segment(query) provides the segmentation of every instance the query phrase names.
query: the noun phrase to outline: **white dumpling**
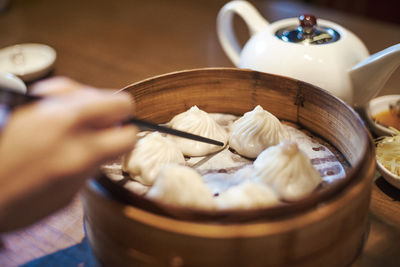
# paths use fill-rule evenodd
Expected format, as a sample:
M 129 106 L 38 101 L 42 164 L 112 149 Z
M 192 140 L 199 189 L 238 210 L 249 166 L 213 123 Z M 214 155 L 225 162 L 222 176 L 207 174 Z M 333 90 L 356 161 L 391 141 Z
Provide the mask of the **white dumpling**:
M 188 110 L 175 116 L 168 124 L 171 127 L 175 129 L 191 133 L 222 142 L 226 144 L 228 140 L 228 132 L 220 125 L 207 113 L 201 110 L 195 105 Z M 189 156 L 203 156 L 221 150 L 223 147 L 173 136 L 169 136 L 179 147 L 184 155 Z
M 210 190 L 204 182 L 201 176 L 192 168 L 175 164 L 166 164 L 160 172 L 156 179 L 155 183 L 146 195 L 148 198 L 156 200 L 166 204 L 183 207 L 198 209 L 215 209 L 215 202 L 212 194 Z
M 279 144 L 282 141 L 288 138 L 288 135 L 281 123 L 274 115 L 265 110 L 259 105 L 252 110 L 246 113 L 240 118 L 233 123 L 231 133 L 229 139 L 229 146 L 241 155 L 250 158 L 255 158 L 265 149 L 271 146 Z
M 130 191 L 135 193 L 136 194 L 140 195 L 144 195 L 148 192 L 150 187 L 142 184 L 140 182 L 134 181 L 129 181 L 124 184 L 124 187 Z
M 134 149 L 129 154 L 124 156 L 122 162 L 122 169 L 126 172 L 128 172 L 131 177 L 145 185 L 152 185 L 156 177 L 165 163 L 174 163 L 185 164 L 185 160 L 183 154 L 174 142 L 163 136 L 158 131 L 145 136 L 138 141 Z
M 271 187 L 283 199 L 290 201 L 299 199 L 312 192 L 320 183 L 322 179 L 318 171 L 314 168 L 306 154 L 299 149 L 296 143 L 287 141 L 284 141 L 278 145 L 270 147 L 261 153 L 254 162 L 254 179 L 257 181 L 263 182 Z
M 279 203 L 278 197 L 274 191 L 270 188 L 262 183 L 258 183 L 247 181 L 238 185 L 231 187 L 226 191 L 220 194 L 216 199 L 217 205 L 219 209 L 240 209 L 261 208 L 266 207 L 273 206 Z

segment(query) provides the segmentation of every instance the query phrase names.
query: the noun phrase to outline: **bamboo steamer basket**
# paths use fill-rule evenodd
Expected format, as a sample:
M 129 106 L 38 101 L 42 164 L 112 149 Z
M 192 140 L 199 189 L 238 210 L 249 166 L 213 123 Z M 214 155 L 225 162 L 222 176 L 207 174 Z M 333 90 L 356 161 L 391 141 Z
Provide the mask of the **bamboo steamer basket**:
M 259 104 L 279 118 L 302 126 L 314 134 L 321 137 L 339 151 L 350 164 L 346 177 L 326 188 L 318 191 L 299 201 L 282 207 L 245 211 L 213 212 L 205 213 L 168 207 L 155 207 L 150 201 L 138 196 L 133 196 L 134 201 L 129 204 L 119 200 L 115 192 L 111 192 L 94 180 L 90 181 L 84 188 L 83 197 L 86 231 L 93 250 L 100 263 L 105 266 L 314 266 L 345 266 L 351 264 L 361 251 L 368 225 L 367 220 L 373 174 L 375 167 L 373 143 L 363 123 L 356 113 L 342 101 L 326 91 L 301 81 L 254 71 L 229 68 L 214 68 L 177 72 L 148 79 L 125 88 L 136 100 L 136 116 L 160 123 L 167 122 L 175 115 L 195 105 L 208 112 L 243 114 Z

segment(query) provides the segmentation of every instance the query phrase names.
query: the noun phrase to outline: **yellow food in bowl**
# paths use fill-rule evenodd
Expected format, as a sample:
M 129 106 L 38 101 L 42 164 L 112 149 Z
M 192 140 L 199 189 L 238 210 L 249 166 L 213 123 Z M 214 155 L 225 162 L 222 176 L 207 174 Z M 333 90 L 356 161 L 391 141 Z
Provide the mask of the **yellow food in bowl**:
M 390 129 L 396 133 L 390 137 L 385 137 L 378 141 L 376 151 L 377 156 L 377 160 L 389 171 L 395 175 L 400 176 L 400 131 L 393 128 Z

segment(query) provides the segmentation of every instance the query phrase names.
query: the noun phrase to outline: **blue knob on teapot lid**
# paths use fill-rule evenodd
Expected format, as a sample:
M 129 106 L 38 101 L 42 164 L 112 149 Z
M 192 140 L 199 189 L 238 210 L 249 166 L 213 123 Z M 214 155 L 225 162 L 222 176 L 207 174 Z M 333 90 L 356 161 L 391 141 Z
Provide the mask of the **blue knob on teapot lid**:
M 335 30 L 331 28 L 317 25 L 317 19 L 312 15 L 300 15 L 299 18 L 299 25 L 294 25 L 280 29 L 276 31 L 275 36 L 283 41 L 302 44 L 309 45 L 315 45 L 326 44 L 335 42 L 340 39 L 340 34 Z

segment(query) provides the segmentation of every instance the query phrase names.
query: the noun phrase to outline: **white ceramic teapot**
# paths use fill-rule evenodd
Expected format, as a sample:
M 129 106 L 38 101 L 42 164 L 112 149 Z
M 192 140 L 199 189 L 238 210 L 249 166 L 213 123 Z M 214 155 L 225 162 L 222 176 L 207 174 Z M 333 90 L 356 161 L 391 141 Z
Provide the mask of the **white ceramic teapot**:
M 236 66 L 295 78 L 316 85 L 329 91 L 351 105 L 362 106 L 377 94 L 387 80 L 400 63 L 400 43 L 370 56 L 365 46 L 358 37 L 348 30 L 337 24 L 326 20 L 318 19 L 318 25 L 316 18 L 310 15 L 304 15 L 297 18 L 291 18 L 282 20 L 269 24 L 250 3 L 243 1 L 233 1 L 228 3 L 220 10 L 217 20 L 217 32 L 221 45 L 230 59 Z M 249 29 L 251 37 L 242 49 L 236 39 L 232 22 L 234 13 L 243 18 Z

